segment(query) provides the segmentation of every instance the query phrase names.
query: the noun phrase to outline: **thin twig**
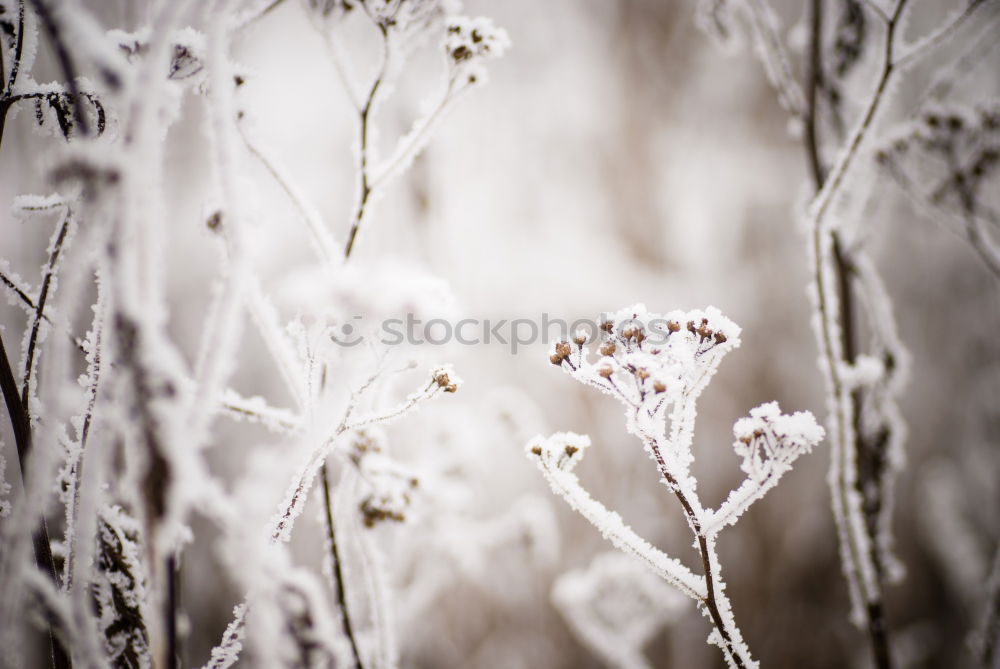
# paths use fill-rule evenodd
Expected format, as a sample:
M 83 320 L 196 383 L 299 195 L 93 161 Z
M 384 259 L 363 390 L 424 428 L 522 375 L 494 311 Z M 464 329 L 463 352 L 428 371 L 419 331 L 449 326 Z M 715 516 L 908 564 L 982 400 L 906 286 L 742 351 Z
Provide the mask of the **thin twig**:
M 711 619 L 723 642 L 727 654 L 732 664 L 740 669 L 745 669 L 745 664 L 742 657 L 737 651 L 731 635 L 723 619 L 719 608 L 708 541 L 702 529 L 699 515 L 683 491 L 678 481 L 670 472 L 656 439 L 649 439 L 648 444 L 654 455 L 660 473 L 667 485 L 675 495 L 682 506 L 686 519 L 696 538 L 703 567 L 706 590 L 706 596 L 701 600 L 708 610 Z
M 64 244 L 71 229 L 73 221 L 73 213 L 71 208 L 67 205 L 56 239 L 50 250 L 42 279 L 39 296 L 32 322 L 28 342 L 21 391 L 21 400 L 26 412 L 30 416 L 29 396 L 31 389 L 31 380 L 39 335 L 44 312 L 52 282 L 55 277 Z
M 822 178 L 822 167 L 811 158 L 818 155 L 818 146 L 809 146 L 813 174 L 819 189 L 813 204 L 811 252 L 819 322 L 817 335 L 824 360 L 823 369 L 831 398 L 831 434 L 835 449 L 831 463 L 834 503 L 838 510 L 836 515 L 848 574 L 862 572 L 854 583 L 848 575 L 849 588 L 863 599 L 869 635 L 876 666 L 883 669 L 893 666 L 888 643 L 881 583 L 881 566 L 875 538 L 867 535 L 868 525 L 861 537 L 849 519 L 858 514 L 867 517 L 857 496 L 851 493 L 859 486 L 855 459 L 861 446 L 857 430 L 858 398 L 841 379 L 841 367 L 853 358 L 852 290 L 848 280 L 849 268 L 837 231 L 828 227 L 825 222 L 832 204 L 839 193 L 880 108 L 895 68 L 894 53 L 896 31 L 906 0 L 898 0 L 886 23 L 882 67 L 873 93 L 863 115 L 847 145 L 847 149 L 826 180 Z M 813 78 L 819 71 L 818 59 L 811 68 Z M 814 132 L 807 136 L 810 143 L 815 144 L 816 136 Z M 814 30 L 812 39 L 817 40 L 822 36 Z M 813 56 L 818 58 L 817 46 L 813 45 Z
M 76 68 L 63 39 L 60 25 L 44 0 L 30 0 L 53 47 L 72 99 L 79 134 L 86 137 L 89 133 L 89 123 L 83 111 L 82 100 L 77 82 Z
M 369 180 L 368 164 L 369 160 L 369 130 L 371 122 L 371 114 L 375 104 L 378 92 L 385 78 L 390 58 L 390 42 L 387 29 L 383 24 L 376 22 L 382 35 L 383 43 L 382 61 L 378 73 L 371 86 L 364 105 L 359 111 L 359 165 L 360 187 L 358 204 L 354 214 L 344 253 L 345 259 L 349 258 L 353 249 L 356 236 L 363 220 L 372 190 Z
M 3 92 L 0 96 L 0 144 L 2 144 L 6 118 L 10 108 L 13 103 L 12 92 L 16 82 L 22 57 L 24 37 L 24 0 L 19 0 L 18 7 L 18 29 L 14 49 L 14 53 L 9 76 L 4 82 Z
M 971 0 L 964 10 L 959 13 L 947 24 L 917 42 L 895 60 L 896 67 L 906 68 L 930 53 L 934 47 L 949 38 L 968 21 L 978 9 L 993 2 L 993 0 Z
M 324 512 L 332 564 L 332 571 L 338 604 L 340 608 L 343 630 L 349 641 L 354 659 L 358 669 L 365 669 L 363 664 L 357 643 L 347 603 L 344 574 L 342 566 L 341 554 L 337 544 L 330 491 L 329 472 L 325 462 L 320 470 L 324 507 Z
M 22 481 L 26 483 L 28 479 L 27 466 L 32 447 L 32 437 L 29 417 L 18 395 L 17 386 L 0 333 L 0 385 L 14 433 L 21 473 Z M 53 560 L 48 530 L 44 516 L 40 516 L 38 526 L 32 534 L 32 543 L 36 564 L 51 580 L 53 584 L 58 585 L 58 579 Z M 46 610 L 44 614 L 47 624 L 51 658 L 51 666 L 55 669 L 70 669 L 72 665 L 69 655 L 55 632 L 56 618 L 51 611 Z
M 164 612 L 166 636 L 166 668 L 171 669 L 178 669 L 180 665 L 178 638 L 178 628 L 177 624 L 179 597 L 179 569 L 175 553 L 170 553 L 165 560 L 166 582 L 166 594 L 164 608 Z

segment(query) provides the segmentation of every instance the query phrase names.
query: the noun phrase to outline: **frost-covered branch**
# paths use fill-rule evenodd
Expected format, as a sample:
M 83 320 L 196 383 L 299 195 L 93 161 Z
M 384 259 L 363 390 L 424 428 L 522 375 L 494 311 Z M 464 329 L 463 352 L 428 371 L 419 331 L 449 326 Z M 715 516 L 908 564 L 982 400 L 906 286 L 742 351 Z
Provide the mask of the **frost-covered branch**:
M 638 536 L 619 517 L 592 498 L 572 472 L 590 444 L 589 437 L 563 432 L 547 438 L 537 437 L 526 445 L 529 458 L 534 459 L 554 490 L 619 548 L 640 558 L 663 579 L 697 601 L 715 629 L 709 639 L 721 648 L 730 667 L 757 667 L 736 625 L 724 589 L 714 538 L 723 525 L 731 523 L 770 488 L 798 456 L 822 440 L 825 434 L 809 413 L 783 415 L 775 402 L 757 408 L 735 425 L 737 455 L 741 455 L 748 479 L 716 513 L 707 513 L 697 495 L 697 482 L 691 473 L 696 402 L 725 354 L 739 345 L 740 328 L 714 308 L 662 315 L 648 312 L 641 304 L 608 316 L 591 339 L 582 331 L 569 342 L 556 342 L 549 361 L 565 370 L 575 379 L 615 397 L 625 406 L 627 430 L 641 441 L 648 455 L 654 460 L 662 482 L 678 499 L 700 555 L 703 572 L 700 577 Z M 600 356 L 594 361 L 587 343 L 594 343 Z

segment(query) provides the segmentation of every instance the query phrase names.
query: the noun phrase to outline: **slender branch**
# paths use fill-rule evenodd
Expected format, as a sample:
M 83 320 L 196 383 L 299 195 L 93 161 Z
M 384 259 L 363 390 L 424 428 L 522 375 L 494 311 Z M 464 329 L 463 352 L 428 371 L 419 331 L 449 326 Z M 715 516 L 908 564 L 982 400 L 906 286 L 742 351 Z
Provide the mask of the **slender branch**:
M 168 669 L 179 669 L 180 663 L 178 640 L 178 627 L 177 623 L 179 598 L 179 567 L 177 563 L 176 553 L 170 553 L 165 560 L 166 582 L 166 595 L 164 605 L 164 612 L 166 644 L 165 651 L 166 660 L 165 665 Z
M 36 13 L 39 17 L 42 26 L 54 48 L 56 57 L 63 72 L 73 103 L 74 113 L 80 135 L 85 136 L 89 134 L 89 122 L 84 113 L 81 97 L 77 82 L 76 67 L 62 38 L 61 28 L 50 9 L 46 4 L 45 0 L 31 0 Z
M 95 317 L 93 323 L 93 340 L 88 367 L 87 401 L 80 429 L 78 452 L 72 468 L 72 493 L 67 512 L 67 546 L 64 570 L 65 589 L 69 591 L 73 582 L 73 564 L 76 557 L 76 534 L 72 530 L 76 528 L 80 501 L 80 489 L 83 479 L 84 455 L 88 442 L 97 399 L 102 370 L 102 345 L 104 318 L 104 304 L 102 283 L 98 280 L 97 285 L 98 295 Z
M 377 75 L 370 89 L 363 107 L 359 111 L 360 130 L 359 135 L 359 163 L 360 185 L 359 199 L 344 252 L 345 259 L 350 257 L 358 231 L 361 225 L 372 190 L 369 180 L 368 164 L 369 158 L 369 130 L 371 122 L 371 114 L 375 104 L 377 95 L 386 74 L 390 57 L 390 42 L 386 27 L 380 23 L 376 23 L 382 33 L 383 43 L 382 61 Z
M 14 53 L 9 76 L 5 81 L 3 93 L 2 97 L 7 98 L 11 97 L 13 89 L 16 83 L 22 56 L 24 36 L 24 17 L 25 13 L 24 4 L 24 0 L 19 0 L 18 7 L 18 20 L 17 35 L 14 48 Z
M 60 226 L 56 239 L 51 248 L 43 274 L 38 301 L 35 310 L 28 341 L 21 391 L 21 401 L 30 420 L 29 396 L 31 389 L 31 380 L 42 319 L 52 282 L 55 277 L 62 250 L 73 223 L 73 214 L 71 208 L 67 205 L 65 214 Z
M 245 144 L 250 151 L 263 165 L 299 210 L 303 217 L 318 252 L 322 260 L 327 263 L 336 257 L 335 244 L 320 215 L 315 208 L 298 189 L 287 175 L 283 169 L 265 155 L 250 139 L 242 125 L 238 125 L 238 130 Z
M 863 0 L 863 4 L 869 8 L 883 23 L 887 24 L 890 20 L 884 9 L 880 6 L 876 0 Z
M 971 0 L 964 10 L 959 13 L 944 26 L 918 41 L 905 52 L 896 59 L 896 66 L 900 68 L 906 68 L 930 53 L 935 46 L 948 39 L 966 23 L 978 9 L 991 3 L 994 0 Z
M 27 466 L 32 446 L 32 438 L 29 417 L 18 396 L 17 386 L 0 333 L 0 385 L 14 433 L 23 483 L 27 481 Z M 58 585 L 58 579 L 53 560 L 48 530 L 44 516 L 40 516 L 38 526 L 32 534 L 32 543 L 36 563 L 39 569 L 47 574 L 53 584 Z M 72 665 L 70 658 L 60 639 L 55 635 L 56 616 L 46 609 L 44 615 L 47 622 L 51 664 L 53 669 L 70 669 Z
M 821 188 L 826 176 L 819 152 L 820 143 L 817 112 L 817 101 L 821 78 L 823 77 L 822 66 L 822 38 L 823 0 L 810 0 L 810 42 L 807 84 L 807 97 L 804 121 L 805 129 L 805 141 L 811 174 L 816 190 Z
M 2 142 L 7 115 L 13 102 L 12 93 L 18 74 L 22 57 L 24 37 L 24 0 L 19 0 L 18 9 L 18 28 L 10 74 L 4 82 L 3 92 L 0 96 L 0 146 Z M 0 63 L 2 63 L 2 47 L 0 47 Z
M 649 439 L 648 443 L 653 454 L 662 477 L 677 498 L 681 505 L 688 523 L 696 537 L 704 572 L 706 594 L 702 601 L 708 610 L 710 617 L 724 644 L 725 650 L 732 664 L 740 669 L 745 669 L 746 665 L 736 649 L 731 635 L 719 609 L 708 542 L 705 533 L 703 532 L 699 515 L 684 493 L 680 484 L 670 471 L 664 459 L 659 446 L 655 439 Z
M 345 581 L 342 565 L 342 561 L 336 538 L 330 490 L 329 474 L 327 466 L 324 462 L 320 473 L 322 485 L 324 512 L 332 564 L 332 571 L 338 604 L 340 608 L 343 630 L 349 641 L 356 666 L 360 669 L 364 668 L 355 636 L 346 598 Z
M 273 0 L 264 6 L 259 10 L 240 20 L 235 30 L 241 30 L 254 23 L 267 15 L 284 3 L 285 0 Z
M 894 52 L 896 31 L 906 0 L 898 0 L 886 22 L 882 66 L 872 96 L 842 156 L 826 180 L 819 162 L 815 127 L 815 106 L 811 106 L 813 132 L 807 135 L 813 176 L 819 190 L 813 203 L 811 252 L 817 309 L 819 313 L 817 336 L 824 362 L 822 366 L 831 398 L 831 432 L 835 449 L 831 465 L 831 480 L 840 536 L 852 599 L 862 598 L 875 665 L 883 669 L 893 666 L 888 641 L 881 582 L 882 570 L 875 538 L 869 535 L 870 524 L 858 529 L 849 519 L 859 513 L 867 519 L 859 497 L 851 492 L 859 486 L 855 460 L 861 447 L 857 428 L 859 396 L 848 388 L 841 376 L 841 366 L 854 358 L 854 334 L 852 292 L 849 282 L 850 268 L 837 232 L 826 224 L 826 218 L 836 197 L 839 193 L 881 106 L 891 77 L 895 70 Z M 820 67 L 817 43 L 812 45 L 814 59 L 811 69 L 812 87 Z M 813 40 L 818 40 L 822 37 L 814 25 L 819 16 L 814 16 Z M 812 10 L 818 14 L 818 3 L 814 3 Z M 860 576 L 849 575 L 860 571 Z

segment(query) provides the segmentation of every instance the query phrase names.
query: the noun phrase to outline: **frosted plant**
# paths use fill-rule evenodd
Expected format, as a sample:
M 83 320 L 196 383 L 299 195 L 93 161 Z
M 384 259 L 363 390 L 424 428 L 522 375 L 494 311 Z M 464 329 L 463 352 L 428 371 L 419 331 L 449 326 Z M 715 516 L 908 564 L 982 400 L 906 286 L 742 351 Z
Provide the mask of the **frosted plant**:
M 630 556 L 613 551 L 598 554 L 587 567 L 563 573 L 553 585 L 552 600 L 576 636 L 609 666 L 625 669 L 644 669 L 650 666 L 643 655 L 642 648 L 663 627 L 672 623 L 684 613 L 686 599 Z
M 941 219 L 940 213 L 964 236 L 990 270 L 1000 278 L 1000 255 L 995 230 L 1000 223 L 1000 203 L 994 195 L 1000 158 L 1000 104 L 993 100 L 974 108 L 928 108 L 917 120 L 898 129 L 884 140 L 882 148 L 876 151 L 875 159 L 913 200 L 918 207 L 928 212 L 931 220 Z
M 700 556 L 703 573 L 698 575 L 640 537 L 616 514 L 591 497 L 573 471 L 591 445 L 588 437 L 567 432 L 533 439 L 527 445 L 528 457 L 535 461 L 553 489 L 618 548 L 640 559 L 664 580 L 695 601 L 714 627 L 708 641 L 720 647 L 730 667 L 757 667 L 737 627 L 724 588 L 715 543 L 719 530 L 735 521 L 779 480 L 797 458 L 822 440 L 825 432 L 808 412 L 783 415 L 775 402 L 757 408 L 734 425 L 734 451 L 741 457 L 746 479 L 717 509 L 706 508 L 697 494 L 697 482 L 690 470 L 694 457 L 693 444 L 697 399 L 714 374 L 723 356 L 739 345 L 740 328 L 714 308 L 655 314 L 638 305 L 615 313 L 601 323 L 595 358 L 585 333 L 555 344 L 550 360 L 577 380 L 616 398 L 625 406 L 626 430 L 638 439 L 655 463 L 662 482 L 678 500 Z
M 891 523 L 895 477 L 902 467 L 905 425 L 896 403 L 906 382 L 909 357 L 897 332 L 891 301 L 864 244 L 867 219 L 859 207 L 871 198 L 867 188 L 874 180 L 856 178 L 874 149 L 876 160 L 922 208 L 946 213 L 995 274 L 1000 265 L 989 221 L 993 206 L 983 185 L 993 168 L 992 131 L 987 127 L 988 107 L 979 113 L 926 110 L 925 116 L 880 139 L 880 125 L 902 80 L 910 74 L 931 72 L 931 84 L 925 96 L 941 101 L 953 89 L 964 71 L 972 69 L 987 46 L 995 42 L 995 16 L 989 16 L 990 0 L 976 0 L 933 8 L 931 29 L 908 43 L 903 32 L 926 17 L 915 17 L 917 3 L 904 0 L 811 2 L 800 27 L 804 81 L 800 86 L 788 73 L 795 45 L 783 42 L 766 0 L 712 0 L 701 3 L 704 27 L 717 36 L 737 29 L 732 18 L 742 16 L 752 33 L 757 52 L 805 147 L 814 194 L 806 213 L 815 335 L 820 352 L 820 367 L 828 394 L 828 424 L 833 452 L 829 476 L 843 568 L 851 598 L 851 620 L 868 633 L 876 667 L 893 666 L 884 599 L 884 584 L 900 579 L 903 572 L 892 551 Z M 931 57 L 978 25 L 978 33 L 958 63 Z M 845 90 L 861 76 L 867 90 L 857 111 L 847 108 Z
M 365 526 L 384 520 L 402 521 L 417 482 L 387 451 L 360 453 L 355 443 L 435 397 L 456 392 L 461 382 L 450 366 L 431 367 L 413 392 L 399 391 L 397 380 L 417 365 L 392 366 L 390 357 L 367 346 L 352 355 L 330 337 L 356 303 L 373 304 L 357 277 L 337 271 L 347 256 L 294 184 L 251 143 L 236 103 L 248 77 L 230 53 L 239 30 L 278 3 L 244 15 L 228 0 L 196 8 L 171 0 L 150 1 L 147 28 L 108 31 L 83 7 L 45 0 L 0 2 L 0 128 L 21 109 L 34 106 L 33 124 L 60 134 L 60 147 L 45 164 L 44 184 L 56 194 L 16 197 L 12 210 L 30 226 L 53 226 L 41 272 L 24 280 L 2 260 L 0 278 L 5 293 L 26 315 L 21 356 L 14 366 L 0 338 L 0 377 L 19 461 L 23 494 L 12 500 L 0 475 L 3 550 L 0 554 L 0 594 L 6 602 L 37 602 L 49 641 L 51 666 L 178 666 L 182 632 L 178 599 L 181 554 L 193 539 L 190 521 L 197 514 L 216 526 L 219 558 L 246 597 L 208 666 L 230 666 L 248 645 L 261 666 L 382 666 L 396 664 L 389 598 L 378 547 Z M 168 275 L 164 250 L 179 223 L 166 205 L 165 158 L 173 124 L 182 119 L 187 105 L 197 106 L 206 122 L 209 214 L 200 229 L 219 254 L 209 277 L 201 337 L 190 356 L 169 326 Z M 261 254 L 255 243 L 264 225 L 251 210 L 240 167 L 247 147 L 260 158 L 302 213 L 323 267 L 332 290 L 301 305 L 273 300 L 259 274 Z M 205 453 L 217 444 L 213 431 L 220 415 L 262 426 L 284 451 L 291 479 L 253 493 L 273 493 L 277 512 L 268 526 L 253 523 L 208 465 Z M 451 2 L 306 3 L 323 20 L 361 7 L 384 39 L 387 58 L 362 118 L 374 111 L 376 93 L 422 40 L 436 33 L 443 40 Z M 453 78 L 503 50 L 502 31 L 490 27 L 492 40 L 461 63 L 445 62 L 445 99 L 378 171 L 379 184 L 402 172 L 421 148 L 435 119 L 472 82 Z M 313 488 L 321 487 L 328 588 L 292 563 L 287 542 Z M 292 406 L 238 392 L 232 377 L 246 359 L 240 350 L 247 324 L 256 328 Z M 438 286 L 413 280 L 387 261 L 377 283 L 379 308 L 436 295 Z M 25 663 L 16 637 L 27 629 L 19 606 L 2 613 L 0 640 L 11 664 Z M 30 77 L 36 49 L 45 40 L 63 81 L 39 85 Z M 371 624 L 353 628 L 346 589 L 365 599 Z M 353 550 L 361 577 L 346 585 L 346 551 Z M 65 512 L 54 523 L 62 538 L 53 542 L 48 529 L 57 505 Z M 178 25 L 188 15 L 203 31 Z M 361 160 L 358 178 L 369 179 L 367 161 Z M 79 322 L 88 322 L 86 337 L 75 336 Z M 343 527 L 334 525 L 334 498 Z

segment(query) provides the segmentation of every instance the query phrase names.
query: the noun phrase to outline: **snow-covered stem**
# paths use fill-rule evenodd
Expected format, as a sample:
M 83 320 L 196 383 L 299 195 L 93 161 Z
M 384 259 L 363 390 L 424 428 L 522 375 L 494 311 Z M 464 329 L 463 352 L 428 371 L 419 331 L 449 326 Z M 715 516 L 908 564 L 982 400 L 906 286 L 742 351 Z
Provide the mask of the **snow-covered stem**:
M 690 598 L 700 601 L 706 596 L 704 583 L 688 568 L 651 544 L 637 534 L 615 513 L 609 510 L 600 502 L 594 499 L 580 483 L 577 476 L 558 463 L 570 460 L 589 443 L 589 438 L 571 433 L 558 433 L 541 442 L 533 441 L 529 446 L 529 452 L 538 458 L 537 464 L 554 492 L 566 500 L 568 504 L 596 527 L 617 548 L 642 560 L 658 575 Z M 564 442 L 561 455 L 556 446 L 557 442 Z
M 527 444 L 528 457 L 537 463 L 555 493 L 560 495 L 617 547 L 640 558 L 666 581 L 696 601 L 714 628 L 709 640 L 720 647 L 729 667 L 757 667 L 736 625 L 724 589 L 715 544 L 717 532 L 765 494 L 798 456 L 823 440 L 824 432 L 809 412 L 786 416 L 774 402 L 756 408 L 734 425 L 734 451 L 741 456 L 748 479 L 716 512 L 706 512 L 696 492 L 697 481 L 691 473 L 696 402 L 726 353 L 739 345 L 740 328 L 713 307 L 686 312 L 676 311 L 663 315 L 651 313 L 641 304 L 604 317 L 598 336 L 590 339 L 580 331 L 569 341 L 556 342 L 549 361 L 575 378 L 616 398 L 625 406 L 626 429 L 640 440 L 649 456 L 655 461 L 660 480 L 680 502 L 687 525 L 693 534 L 703 570 L 700 577 L 641 538 L 585 491 L 573 471 L 591 444 L 587 436 L 561 432 L 547 438 L 537 437 Z M 594 361 L 586 345 L 599 338 L 596 348 L 601 357 Z
M 22 481 L 28 481 L 27 465 L 31 447 L 31 427 L 28 415 L 18 396 L 17 386 L 0 333 L 0 382 L 9 417 L 12 424 L 21 471 Z M 45 518 L 40 517 L 36 528 L 32 533 L 32 542 L 35 560 L 39 569 L 48 575 L 54 584 L 59 583 L 53 560 L 48 530 Z M 55 620 L 46 612 L 52 667 L 56 669 L 63 669 L 71 666 L 69 655 L 55 633 Z
M 64 572 L 64 588 L 68 590 L 72 589 L 76 569 L 75 560 L 78 531 L 77 522 L 79 515 L 81 487 L 83 482 L 84 456 L 90 435 L 102 372 L 103 351 L 102 345 L 106 303 L 102 282 L 99 278 L 96 283 L 98 292 L 91 333 L 88 339 L 85 406 L 80 421 L 78 440 L 71 458 L 67 508 L 66 553 Z
M 25 21 L 25 0 L 18 0 L 17 32 L 10 72 L 6 77 L 3 71 L 3 55 L 0 51 L 0 84 L 4 87 L 0 96 L 0 146 L 2 143 L 6 120 L 9 111 L 14 102 L 12 93 L 16 83 L 21 63 L 24 43 Z
M 354 392 L 337 427 L 309 456 L 305 464 L 296 475 L 285 496 L 268 532 L 271 543 L 288 542 L 295 522 L 302 511 L 315 479 L 319 475 L 323 476 L 324 489 L 323 494 L 324 514 L 328 514 L 331 520 L 328 530 L 329 549 L 333 555 L 340 555 L 336 534 L 332 530 L 334 508 L 327 482 L 326 459 L 334 450 L 342 436 L 374 424 L 386 424 L 399 418 L 408 413 L 422 401 L 433 398 L 443 393 L 454 393 L 462 382 L 447 365 L 431 370 L 431 381 L 411 394 L 400 403 L 381 412 L 377 411 L 350 422 L 358 397 L 373 383 L 371 378 Z M 242 647 L 245 629 L 245 617 L 250 602 L 246 599 L 235 611 L 235 617 L 228 627 L 220 643 L 212 650 L 212 658 L 204 669 L 221 669 L 229 666 L 237 660 Z M 353 468 L 348 470 L 357 474 Z
M 60 13 L 61 7 L 55 11 L 47 4 L 47 0 L 31 0 L 32 5 L 39 20 L 40 25 L 46 34 L 54 52 L 65 81 L 73 105 L 75 129 L 80 136 L 85 137 L 90 134 L 90 125 L 83 108 L 83 100 L 78 83 L 76 66 L 70 54 L 63 36 Z
M 724 652 L 730 665 L 743 669 L 748 666 L 756 666 L 749 655 L 731 616 L 724 619 L 720 610 L 720 601 L 723 605 L 721 610 L 730 611 L 730 606 L 721 586 L 716 580 L 720 578 L 720 568 L 716 559 L 713 565 L 714 547 L 714 538 L 707 535 L 702 526 L 701 515 L 686 495 L 681 485 L 671 473 L 655 439 L 650 439 L 646 445 L 653 452 L 663 480 L 672 491 L 681 505 L 687 522 L 695 537 L 702 564 L 705 587 L 705 595 L 701 601 L 706 609 L 721 640 Z M 697 496 L 692 499 L 697 505 Z
M 376 75 L 369 89 L 364 102 L 358 112 L 358 138 L 359 144 L 358 167 L 359 189 L 358 198 L 344 252 L 345 259 L 350 257 L 356 237 L 365 215 L 367 206 L 373 190 L 369 175 L 370 145 L 369 137 L 373 112 L 376 106 L 378 93 L 387 74 L 391 56 L 391 42 L 385 24 L 373 20 L 381 33 L 382 41 L 382 52 L 381 61 Z M 362 5 L 368 12 L 367 3 Z
M 964 9 L 958 12 L 945 24 L 907 48 L 905 52 L 895 58 L 896 67 L 906 68 L 911 66 L 929 54 L 940 44 L 947 41 L 957 32 L 976 14 L 977 10 L 994 2 L 996 0 L 970 0 Z
M 67 203 L 64 213 L 48 250 L 48 257 L 42 273 L 40 289 L 25 348 L 25 356 L 20 397 L 30 421 L 31 417 L 30 399 L 34 393 L 34 372 L 36 364 L 36 354 L 47 301 L 51 290 L 53 290 L 64 246 L 72 235 L 75 224 L 72 208 Z
M 234 365 L 242 326 L 247 279 L 251 270 L 251 250 L 246 230 L 248 218 L 235 182 L 234 166 L 237 159 L 235 136 L 232 75 L 228 55 L 230 28 L 228 24 L 232 2 L 222 2 L 213 16 L 208 34 L 209 107 L 216 169 L 223 194 L 226 222 L 221 231 L 226 241 L 228 266 L 218 307 L 206 324 L 203 342 L 213 352 L 199 357 L 205 362 L 197 371 L 196 390 L 188 421 L 189 429 L 197 442 L 202 442 L 214 409 L 213 401 L 223 390 Z
M 339 256 L 335 242 L 315 206 L 311 203 L 288 176 L 283 167 L 267 156 L 257 145 L 257 140 L 252 140 L 242 123 L 239 127 L 240 134 L 249 151 L 256 157 L 278 183 L 300 212 L 312 239 L 314 247 L 321 260 L 325 263 L 331 263 Z
M 417 122 L 413 128 L 407 135 L 400 139 L 392 155 L 378 168 L 372 184 L 372 191 L 385 184 L 407 166 L 423 148 L 431 131 L 447 110 L 458 98 L 461 93 L 468 90 L 468 86 L 457 86 L 457 81 L 453 78 L 449 78 L 446 89 L 440 100 L 429 114 Z
M 326 525 L 328 548 L 330 552 L 331 570 L 337 601 L 340 611 L 342 629 L 349 642 L 354 660 L 358 669 L 364 669 L 355 634 L 347 601 L 345 577 L 343 568 L 341 552 L 338 545 L 333 511 L 330 480 L 328 468 L 325 462 L 320 471 L 322 487 L 324 514 L 324 520 Z
M 821 357 L 821 367 L 828 393 L 828 424 L 832 447 L 829 478 L 845 576 L 851 597 L 855 621 L 866 623 L 876 664 L 879 668 L 892 667 L 882 593 L 881 566 L 874 538 L 867 530 L 858 474 L 857 400 L 850 385 L 842 377 L 843 370 L 853 363 L 851 350 L 854 335 L 851 316 L 849 272 L 837 228 L 827 221 L 833 203 L 839 194 L 881 107 L 895 68 L 894 53 L 897 27 L 907 0 L 897 0 L 885 23 L 881 66 L 872 95 L 843 152 L 825 180 L 818 181 L 819 189 L 810 209 L 810 258 L 816 314 L 813 321 Z M 822 177 L 822 171 L 814 167 L 814 177 Z M 814 31 L 813 40 L 822 36 Z M 812 132 L 810 141 L 818 141 Z M 811 155 L 818 150 L 812 146 Z M 818 76 L 814 65 L 813 76 Z

